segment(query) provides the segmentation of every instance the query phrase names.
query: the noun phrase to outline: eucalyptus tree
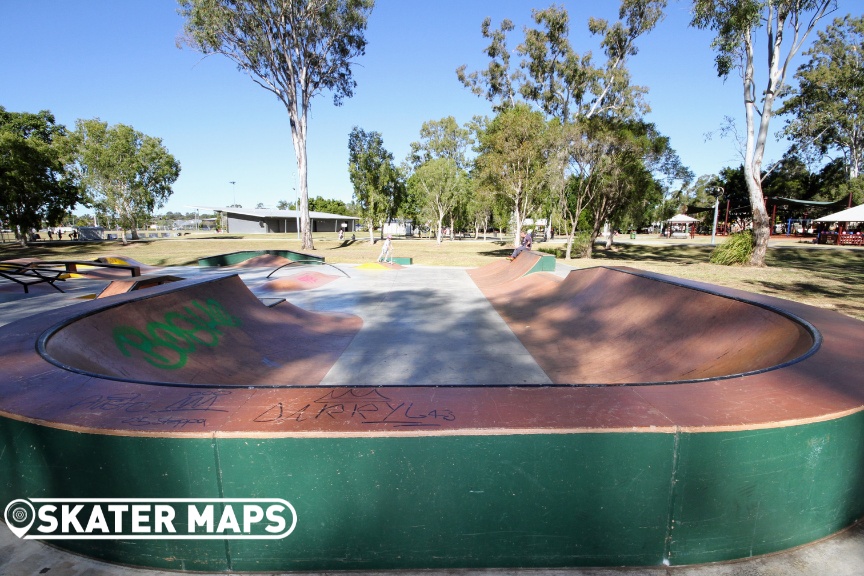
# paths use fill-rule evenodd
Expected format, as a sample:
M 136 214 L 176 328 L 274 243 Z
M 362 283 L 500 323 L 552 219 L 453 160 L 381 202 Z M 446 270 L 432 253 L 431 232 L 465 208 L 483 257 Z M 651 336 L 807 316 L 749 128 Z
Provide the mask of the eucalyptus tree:
M 443 226 L 444 218 L 449 216 L 452 237 L 457 213 L 463 211 L 468 204 L 471 191 L 467 170 L 470 165 L 467 154 L 474 141 L 469 127 L 460 127 L 453 116 L 449 116 L 437 121 L 424 122 L 420 131 L 420 140 L 411 143 L 411 149 L 407 161 L 412 173 L 408 180 L 409 195 L 417 199 L 419 209 L 430 217 L 430 220 L 436 222 L 436 236 L 439 246 L 443 239 Z
M 157 207 L 162 207 L 173 192 L 172 186 L 179 176 L 181 167 L 178 161 L 172 156 L 159 138 L 145 135 L 130 126 L 121 124 L 111 126 L 97 119 L 77 121 L 73 137 L 76 149 L 76 164 L 85 193 L 85 203 L 114 219 L 125 230 L 130 230 L 133 239 L 137 239 L 137 224 L 148 217 Z M 120 239 L 125 243 L 125 235 Z
M 478 156 L 475 161 L 476 175 L 482 186 L 494 190 L 506 204 L 513 215 L 516 232 L 513 245 L 519 245 L 519 234 L 524 218 L 535 212 L 542 199 L 542 194 L 548 190 L 548 163 L 555 157 L 554 142 L 550 137 L 549 127 L 542 113 L 531 109 L 527 104 L 518 103 L 512 107 L 501 112 L 478 133 Z
M 449 116 L 437 121 L 428 121 L 423 123 L 420 132 L 420 140 L 410 143 L 411 152 L 408 159 L 411 165 L 417 167 L 430 160 L 438 158 L 451 159 L 459 169 L 467 169 L 470 164 L 468 157 L 468 153 L 474 141 L 471 128 L 459 125 L 453 116 Z
M 375 131 L 367 132 L 355 125 L 349 136 L 349 175 L 353 188 L 353 197 L 360 216 L 369 227 L 370 241 L 374 243 L 374 229 L 376 222 L 380 227 L 388 219 L 397 213 L 404 191 L 404 186 L 400 172 L 394 164 L 392 153 L 386 150 L 381 134 Z
M 480 230 L 483 230 L 484 240 L 490 226 L 490 222 L 493 217 L 494 211 L 494 193 L 487 188 L 481 186 L 479 183 L 472 179 L 470 182 L 472 189 L 468 197 L 468 201 L 465 208 L 466 215 L 471 224 L 474 229 L 474 237 L 479 238 Z
M 691 25 L 701 29 L 710 29 L 716 32 L 712 45 L 716 52 L 715 64 L 719 76 L 726 78 L 733 69 L 739 68 L 742 76 L 743 100 L 746 123 L 744 158 L 744 169 L 753 219 L 754 247 L 750 261 L 752 266 L 764 266 L 771 225 L 766 207 L 762 188 L 763 174 L 762 165 L 774 106 L 786 86 L 786 77 L 792 60 L 816 25 L 836 4 L 836 0 L 695 0 Z M 757 87 L 756 56 L 759 36 L 764 33 L 765 58 L 767 78 L 761 87 Z
M 505 36 L 515 27 L 506 19 L 497 32 L 489 33 L 491 24 L 487 18 L 481 32 L 492 41 L 487 51 L 491 61 L 487 70 L 466 74 L 464 66 L 457 70 L 458 79 L 476 94 L 487 97 L 499 110 L 512 105 L 517 96 L 540 107 L 548 118 L 556 120 L 560 127 L 559 149 L 550 152 L 551 164 L 562 169 L 562 173 L 549 179 L 551 189 L 557 192 L 562 214 L 568 224 L 568 253 L 582 209 L 598 189 L 590 187 L 597 157 L 596 150 L 602 143 L 592 147 L 591 122 L 594 117 L 627 119 L 637 117 L 649 110 L 644 97 L 647 90 L 631 84 L 627 64 L 629 58 L 637 54 L 636 40 L 652 30 L 662 18 L 666 0 L 621 0 L 617 23 L 591 17 L 588 23 L 590 33 L 600 38 L 601 58 L 596 59 L 589 50 L 580 55 L 571 45 L 569 16 L 565 8 L 554 5 L 547 9 L 532 11 L 535 28 L 526 28 L 524 40 L 515 50 L 522 58 L 519 70 L 511 71 Z
M 366 41 L 364 33 L 375 0 L 180 0 L 181 13 L 186 19 L 186 43 L 205 54 L 221 54 L 229 58 L 257 84 L 275 95 L 286 108 L 289 115 L 292 140 L 299 175 L 302 249 L 314 249 L 309 212 L 307 146 L 308 117 L 312 99 L 327 91 L 332 92 L 334 105 L 339 106 L 344 98 L 351 97 L 356 86 L 351 69 L 353 59 L 365 54 Z
M 423 199 L 422 204 L 425 213 L 429 214 L 434 220 L 436 224 L 436 239 L 438 244 L 442 244 L 443 236 L 443 225 L 445 217 L 450 216 L 450 227 L 453 228 L 454 213 L 461 203 L 465 201 L 466 193 L 469 189 L 469 180 L 466 172 L 458 167 L 455 161 L 449 158 L 435 158 L 425 162 L 415 169 L 409 178 L 407 184 L 410 193 Z
M 459 66 L 456 71 L 457 77 L 461 83 L 472 91 L 477 96 L 483 97 L 492 103 L 495 111 L 501 111 L 516 104 L 518 93 L 518 85 L 523 76 L 520 70 L 511 70 L 510 62 L 511 52 L 507 45 L 507 34 L 513 31 L 515 27 L 511 20 L 507 19 L 503 20 L 498 30 L 491 30 L 491 18 L 486 17 L 481 25 L 481 35 L 490 40 L 490 44 L 485 50 L 486 55 L 490 58 L 490 63 L 486 70 L 466 73 L 466 65 Z
M 565 252 L 565 259 L 571 260 L 574 241 L 583 211 L 602 189 L 597 183 L 603 172 L 604 164 L 610 161 L 611 157 L 607 155 L 609 143 L 607 138 L 603 137 L 605 122 L 600 118 L 588 118 L 562 126 L 561 137 L 567 142 L 561 149 L 567 151 L 568 170 L 561 175 L 566 177 L 558 195 L 558 207 L 565 226 L 566 237 Z
M 619 20 L 613 23 L 597 18 L 589 19 L 588 28 L 592 35 L 600 37 L 603 60 L 596 63 L 590 50 L 581 55 L 574 50 L 570 42 L 569 16 L 564 8 L 554 5 L 544 10 L 533 10 L 532 16 L 537 28 L 525 30 L 525 41 L 517 47 L 517 52 L 523 56 L 522 68 L 526 71 L 519 91 L 525 99 L 536 103 L 548 116 L 558 118 L 563 124 L 581 118 L 590 118 L 596 115 L 616 116 L 624 118 L 633 117 L 649 109 L 643 98 L 648 89 L 631 85 L 629 72 L 626 67 L 628 58 L 637 54 L 636 40 L 653 29 L 662 19 L 667 0 L 623 0 L 619 8 Z
M 836 19 L 822 31 L 818 31 L 818 38 L 804 55 L 810 57 L 794 74 L 799 83 L 777 113 L 790 115 L 784 132 L 796 142 L 796 149 L 811 151 L 820 159 L 829 154 L 838 152 L 843 156 L 848 180 L 859 178 L 864 160 L 864 17 L 848 16 Z
M 74 172 L 69 170 L 71 148 L 66 128 L 56 123 L 54 116 L 48 111 L 33 113 L 11 112 L 0 106 L 0 222 L 0 228 L 8 227 L 14 230 L 21 245 L 26 245 L 31 230 L 40 228 L 43 221 L 50 226 L 58 222 L 80 199 L 80 189 Z
M 682 165 L 679 158 L 670 145 L 669 139 L 661 134 L 653 124 L 632 120 L 626 121 L 608 120 L 595 136 L 604 143 L 603 166 L 593 185 L 600 190 L 586 203 L 593 217 L 593 225 L 589 245 L 589 253 L 604 224 L 629 213 L 631 219 L 638 219 L 638 213 L 646 211 L 653 205 L 661 201 L 666 187 L 674 181 L 690 182 L 693 176 L 690 170 Z M 607 246 L 611 245 L 611 235 L 607 240 Z

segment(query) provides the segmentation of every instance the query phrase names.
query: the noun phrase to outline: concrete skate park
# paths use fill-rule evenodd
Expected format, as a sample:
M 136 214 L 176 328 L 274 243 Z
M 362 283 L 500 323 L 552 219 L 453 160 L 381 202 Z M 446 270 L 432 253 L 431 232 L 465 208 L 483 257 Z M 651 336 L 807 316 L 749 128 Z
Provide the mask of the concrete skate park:
M 378 264 L 339 267 L 303 262 L 287 264 L 260 255 L 226 265 L 169 271 L 175 280 L 101 298 L 69 300 L 43 311 L 30 301 L 67 298 L 43 283 L 30 288 L 38 297 L 20 301 L 20 318 L 0 328 L 0 507 L 21 498 L 216 499 L 280 498 L 292 504 L 296 527 L 281 539 L 71 539 L 51 543 L 84 556 L 133 566 L 186 571 L 276 571 L 688 565 L 758 556 L 813 542 L 850 526 L 864 515 L 864 322 L 799 303 L 625 268 L 557 271 L 553 258 L 530 252 L 473 270 Z M 81 282 L 81 292 L 107 290 L 105 271 Z M 143 277 L 157 278 L 167 272 L 142 267 Z

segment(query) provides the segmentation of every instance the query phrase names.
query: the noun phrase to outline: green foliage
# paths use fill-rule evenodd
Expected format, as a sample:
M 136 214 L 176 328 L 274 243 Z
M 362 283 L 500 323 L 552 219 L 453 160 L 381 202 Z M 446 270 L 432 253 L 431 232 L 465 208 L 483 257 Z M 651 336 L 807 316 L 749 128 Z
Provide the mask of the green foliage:
M 470 129 L 459 125 L 452 116 L 436 121 L 424 122 L 420 132 L 421 140 L 412 143 L 408 161 L 415 169 L 408 181 L 407 196 L 411 207 L 405 211 L 407 216 L 436 223 L 437 239 L 441 243 L 444 218 L 449 217 L 452 223 L 462 226 L 467 224 L 469 219 L 465 218 L 469 205 L 477 209 L 477 202 L 471 203 L 472 187 L 467 171 L 468 166 L 467 151 L 473 142 Z
M 622 0 L 619 10 L 619 21 L 612 23 L 592 18 L 587 25 L 590 33 L 601 37 L 601 48 L 606 60 L 595 65 L 590 52 L 580 55 L 575 52 L 570 44 L 569 16 L 565 8 L 554 5 L 544 10 L 533 10 L 532 16 L 537 28 L 526 28 L 524 41 L 515 51 L 522 56 L 521 69 L 511 70 L 507 36 L 515 27 L 511 21 L 505 19 L 498 30 L 490 31 L 491 23 L 489 17 L 482 23 L 481 34 L 491 42 L 484 52 L 491 60 L 486 70 L 466 74 L 464 65 L 457 70 L 458 79 L 474 93 L 492 102 L 497 113 L 515 105 L 517 96 L 537 105 L 548 115 L 566 123 L 577 117 L 588 117 L 600 114 L 626 115 L 646 108 L 641 101 L 644 89 L 630 85 L 626 64 L 627 57 L 636 54 L 635 39 L 652 30 L 663 16 L 666 0 Z
M 309 200 L 310 211 L 322 212 L 343 215 L 352 215 L 348 213 L 348 209 L 344 201 L 333 199 L 326 199 L 320 196 L 318 196 Z
M 385 149 L 382 136 L 377 132 L 366 132 L 355 125 L 349 136 L 349 176 L 354 189 L 353 194 L 355 204 L 359 209 L 360 215 L 366 222 L 370 230 L 370 238 L 375 224 L 382 224 L 385 219 L 395 216 L 403 199 L 405 186 L 400 173 L 394 163 L 393 154 Z
M 338 0 L 278 2 L 238 2 L 231 0 L 180 0 L 180 14 L 185 17 L 186 43 L 206 54 L 216 53 L 225 55 L 254 78 L 259 85 L 272 92 L 286 105 L 305 110 L 314 96 L 325 91 L 331 92 L 336 106 L 346 97 L 351 97 L 356 84 L 352 78 L 351 65 L 355 58 L 365 53 L 366 40 L 363 34 L 375 0 Z
M 689 182 L 693 174 L 682 166 L 676 152 L 669 146 L 669 139 L 661 134 L 653 124 L 640 121 L 606 121 L 602 126 L 602 131 L 594 136 L 604 142 L 603 163 L 594 185 L 598 192 L 585 207 L 591 212 L 593 228 L 592 232 L 594 239 L 598 236 L 605 222 L 619 224 L 628 222 L 641 223 L 641 213 L 662 200 L 664 187 L 668 182 L 679 181 Z
M 490 31 L 491 19 L 486 17 L 481 26 L 481 33 L 483 37 L 489 39 L 490 43 L 484 52 L 490 59 L 490 64 L 486 70 L 465 74 L 466 66 L 462 65 L 456 70 L 458 79 L 477 96 L 484 97 L 494 104 L 494 109 L 499 112 L 515 104 L 517 89 L 515 85 L 522 76 L 518 70 L 511 72 L 510 67 L 510 51 L 507 46 L 507 34 L 512 31 L 515 27 L 512 21 L 508 19 L 503 20 L 498 30 Z
M 408 181 L 409 195 L 419 200 L 422 213 L 436 222 L 437 237 L 439 244 L 442 239 L 442 230 L 445 217 L 452 216 L 467 200 L 467 195 L 470 189 L 467 173 L 459 168 L 454 160 L 447 158 L 436 158 L 426 162 L 416 169 Z
M 522 220 L 537 210 L 542 201 L 542 194 L 547 191 L 548 166 L 554 155 L 550 150 L 550 141 L 548 137 L 548 125 L 539 111 L 535 111 L 525 104 L 518 104 L 497 115 L 478 135 L 478 149 L 480 153 L 476 160 L 475 176 L 481 186 L 495 191 L 503 201 L 507 210 L 515 215 L 516 230 L 521 229 Z
M 172 185 L 180 175 L 180 164 L 163 145 L 161 139 L 145 135 L 129 126 L 121 124 L 109 127 L 104 121 L 94 120 L 78 120 L 73 138 L 76 144 L 76 166 L 86 190 L 87 204 L 116 220 L 122 228 L 133 231 L 133 239 L 138 225 L 148 218 L 155 208 L 162 207 L 172 193 Z
M 454 117 L 450 116 L 437 121 L 428 121 L 423 123 L 420 132 L 421 141 L 411 143 L 411 152 L 409 156 L 409 161 L 414 167 L 418 167 L 428 161 L 437 158 L 444 158 L 452 160 L 459 169 L 468 169 L 467 151 L 474 142 L 471 136 L 471 130 L 467 127 L 460 127 Z
M 532 184 L 515 186 L 515 180 L 506 183 L 495 165 L 482 166 L 488 159 L 481 155 L 477 163 L 485 180 L 480 187 L 493 190 L 508 201 L 503 209 L 515 213 L 518 227 L 522 217 L 533 215 L 539 208 L 547 216 L 559 213 L 567 228 L 573 230 L 584 208 L 594 199 L 597 206 L 605 206 L 603 195 L 614 188 L 597 186 L 607 163 L 604 155 L 609 141 L 601 135 L 598 139 L 592 121 L 626 121 L 637 118 L 648 109 L 643 97 L 646 89 L 631 85 L 627 59 L 637 53 L 636 40 L 651 31 L 663 17 L 666 0 L 621 0 L 617 22 L 591 18 L 588 23 L 588 31 L 599 38 L 602 57 L 595 60 L 590 51 L 580 55 L 572 48 L 569 15 L 564 7 L 553 5 L 547 9 L 531 11 L 535 27 L 526 27 L 524 40 L 515 50 L 522 58 L 520 69 L 511 72 L 507 36 L 515 28 L 510 20 L 505 20 L 498 31 L 490 32 L 490 19 L 484 20 L 481 31 L 492 42 L 486 50 L 491 62 L 486 70 L 466 75 L 464 66 L 457 71 L 460 80 L 477 95 L 484 96 L 496 105 L 498 124 L 505 113 L 520 106 L 516 101 L 517 94 L 526 102 L 537 106 L 550 121 L 541 136 L 546 173 L 539 179 L 524 166 L 522 181 Z M 650 212 L 645 198 L 633 208 Z M 490 148 L 481 138 L 481 152 Z M 658 187 L 652 187 L 652 195 L 659 198 Z M 519 189 L 538 189 L 524 195 Z
M 743 265 L 749 263 L 755 244 L 754 233 L 750 230 L 744 230 L 744 231 L 730 235 L 726 241 L 716 246 L 710 256 L 709 261 L 714 264 L 725 265 Z
M 753 266 L 764 266 L 771 225 L 765 206 L 760 174 L 775 100 L 784 93 L 788 66 L 806 38 L 829 9 L 836 5 L 836 0 L 694 0 L 691 25 L 700 29 L 709 29 L 717 33 L 711 45 L 716 51 L 716 66 L 719 76 L 726 78 L 734 67 L 740 68 L 746 123 L 744 170 L 749 195 L 754 235 L 756 243 L 751 260 Z M 758 62 L 762 63 L 767 80 L 764 84 L 758 81 L 756 71 Z M 764 59 L 756 59 L 756 47 L 765 49 Z M 767 33 L 767 43 L 760 37 L 763 26 Z M 788 41 L 784 34 L 788 32 Z
M 65 127 L 56 123 L 53 115 L 47 111 L 42 111 L 37 114 L 9 112 L 0 105 L 0 219 L 4 228 L 8 227 L 15 230 L 21 242 L 25 244 L 29 230 L 40 228 L 43 221 L 50 225 L 56 224 L 79 200 L 80 190 L 73 173 L 67 169 L 71 148 Z
M 222 54 L 247 73 L 255 83 L 274 94 L 284 105 L 289 115 L 292 137 L 299 175 L 302 249 L 314 249 L 309 214 L 309 201 L 307 179 L 307 122 L 310 103 L 319 94 L 330 92 L 337 107 L 345 97 L 351 98 L 356 83 L 353 79 L 351 68 L 356 58 L 365 54 L 366 41 L 364 33 L 375 0 L 312 0 L 238 2 L 234 0 L 180 0 L 180 14 L 186 18 L 184 42 L 205 54 Z
M 746 39 L 750 36 L 752 29 L 759 27 L 761 12 L 765 3 L 760 0 L 740 0 L 733 2 L 722 2 L 715 0 L 695 0 L 693 8 L 693 14 L 691 25 L 700 29 L 709 29 L 717 32 L 711 46 L 716 50 L 715 64 L 719 76 L 725 78 L 735 65 L 742 50 Z
M 789 115 L 784 133 L 795 141 L 798 150 L 818 160 L 830 152 L 841 152 L 845 160 L 847 177 L 856 178 L 864 164 L 864 16 L 856 18 L 848 15 L 844 18 L 837 18 L 825 30 L 818 33 L 818 39 L 805 54 L 811 58 L 799 68 L 795 75 L 798 85 L 778 113 Z

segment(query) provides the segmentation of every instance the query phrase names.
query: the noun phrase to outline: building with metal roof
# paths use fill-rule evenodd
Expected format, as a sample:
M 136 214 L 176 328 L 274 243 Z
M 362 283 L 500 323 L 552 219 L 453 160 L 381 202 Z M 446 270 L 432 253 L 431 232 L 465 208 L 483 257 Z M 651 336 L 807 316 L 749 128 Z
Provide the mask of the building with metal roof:
M 228 232 L 241 234 L 266 233 L 297 233 L 299 229 L 300 210 L 259 209 L 249 209 L 230 207 L 194 206 L 198 210 L 217 213 L 221 225 Z M 321 212 L 310 211 L 311 229 L 312 233 L 325 232 L 337 232 L 342 229 L 349 233 L 354 230 L 356 221 L 361 220 L 357 217 Z

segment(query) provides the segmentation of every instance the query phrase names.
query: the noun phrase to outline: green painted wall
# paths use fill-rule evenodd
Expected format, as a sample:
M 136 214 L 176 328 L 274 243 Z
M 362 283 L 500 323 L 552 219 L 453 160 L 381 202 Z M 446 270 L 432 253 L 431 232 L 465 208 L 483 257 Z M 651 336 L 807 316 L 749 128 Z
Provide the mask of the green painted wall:
M 556 260 L 555 256 L 547 254 L 541 257 L 528 273 L 529 274 L 535 272 L 554 272 L 556 268 Z
M 810 425 L 745 432 L 682 435 L 679 443 L 674 510 L 675 523 L 671 539 L 671 563 L 678 564 L 712 562 L 763 554 L 800 545 L 829 535 L 853 523 L 864 515 L 864 412 L 844 418 Z
M 598 566 L 680 564 L 726 560 L 780 550 L 826 536 L 854 522 L 864 512 L 864 416 L 857 414 L 839 420 L 779 429 L 694 434 L 618 433 L 411 437 L 231 439 L 164 439 L 78 434 L 0 418 L 0 510 L 12 499 L 39 497 L 236 497 L 285 498 L 297 509 L 297 529 L 285 539 L 273 541 L 62 541 L 63 548 L 112 561 L 169 569 L 259 571 L 413 568 Z

